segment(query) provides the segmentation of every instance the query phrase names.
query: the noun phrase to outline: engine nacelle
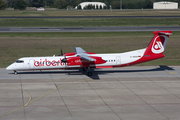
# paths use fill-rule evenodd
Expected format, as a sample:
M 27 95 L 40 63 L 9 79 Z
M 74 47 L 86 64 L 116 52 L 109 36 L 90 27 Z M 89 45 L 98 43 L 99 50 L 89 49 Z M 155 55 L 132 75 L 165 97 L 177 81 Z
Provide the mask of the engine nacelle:
M 68 66 L 82 65 L 80 66 L 85 67 L 89 67 L 89 65 L 102 64 L 107 62 L 100 57 L 92 56 L 88 56 L 94 59 L 96 60 L 94 61 L 90 61 L 83 59 L 79 57 L 71 57 L 67 58 L 67 62 Z
M 76 52 L 73 52 L 69 53 L 64 53 L 63 56 L 72 56 L 76 54 Z

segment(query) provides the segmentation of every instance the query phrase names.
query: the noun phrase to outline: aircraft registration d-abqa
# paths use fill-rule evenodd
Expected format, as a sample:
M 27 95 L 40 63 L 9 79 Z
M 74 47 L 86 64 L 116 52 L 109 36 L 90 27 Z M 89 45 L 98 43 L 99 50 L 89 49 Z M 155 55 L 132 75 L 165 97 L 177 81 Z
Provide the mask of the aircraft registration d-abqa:
M 75 48 L 75 52 L 70 53 L 66 53 L 62 55 L 58 56 L 46 57 L 25 57 L 18 59 L 18 60 L 7 67 L 6 70 L 10 70 L 14 71 L 14 74 L 17 74 L 17 71 L 38 70 L 44 70 L 65 69 L 82 69 L 86 70 L 88 76 L 92 75 L 91 69 L 94 68 L 106 68 L 123 67 L 132 65 L 140 63 L 157 59 L 164 57 L 163 53 L 168 39 L 170 34 L 172 34 L 172 31 L 156 31 L 152 33 L 154 34 L 154 36 L 147 48 L 132 51 L 123 53 L 117 53 L 109 54 L 111 53 L 105 54 L 98 54 L 84 51 L 81 47 L 77 47 Z

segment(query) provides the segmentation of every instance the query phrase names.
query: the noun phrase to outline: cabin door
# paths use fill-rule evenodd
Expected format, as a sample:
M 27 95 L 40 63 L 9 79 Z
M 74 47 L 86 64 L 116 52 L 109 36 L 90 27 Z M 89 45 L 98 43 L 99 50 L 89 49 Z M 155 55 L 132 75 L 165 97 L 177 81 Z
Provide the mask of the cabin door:
M 30 69 L 34 69 L 34 61 L 35 60 L 31 59 L 29 61 L 29 67 Z
M 120 65 L 121 63 L 120 56 L 117 56 L 116 59 L 116 65 Z

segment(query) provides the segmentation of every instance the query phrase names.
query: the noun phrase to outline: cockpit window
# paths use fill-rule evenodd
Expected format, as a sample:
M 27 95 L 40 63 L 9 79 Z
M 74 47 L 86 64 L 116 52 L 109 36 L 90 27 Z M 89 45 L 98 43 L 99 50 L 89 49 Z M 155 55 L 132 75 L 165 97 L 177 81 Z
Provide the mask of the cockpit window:
M 22 60 L 17 60 L 16 63 L 24 63 L 24 61 Z

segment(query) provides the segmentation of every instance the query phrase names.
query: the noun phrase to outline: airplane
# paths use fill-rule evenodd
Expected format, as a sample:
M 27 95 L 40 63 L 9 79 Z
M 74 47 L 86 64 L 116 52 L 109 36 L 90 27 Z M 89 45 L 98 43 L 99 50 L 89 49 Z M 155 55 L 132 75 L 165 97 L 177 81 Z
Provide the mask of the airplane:
M 165 49 L 166 44 L 169 37 L 172 33 L 172 31 L 155 31 L 153 32 L 154 36 L 149 44 L 147 48 L 131 51 L 123 53 L 115 53 L 109 54 L 111 53 L 105 54 L 97 54 L 92 52 L 88 52 L 84 51 L 81 47 L 75 47 L 75 52 L 67 53 L 62 54 L 62 49 L 61 51 L 61 55 L 57 56 L 45 57 L 25 57 L 18 59 L 18 60 L 7 67 L 6 70 L 9 70 L 14 71 L 14 75 L 15 74 L 19 73 L 17 71 L 39 70 L 44 70 L 65 69 L 81 69 L 85 70 L 88 76 L 92 76 L 92 74 L 91 69 L 102 68 L 106 68 L 123 67 L 132 65 L 157 59 L 164 57 L 163 53 Z

